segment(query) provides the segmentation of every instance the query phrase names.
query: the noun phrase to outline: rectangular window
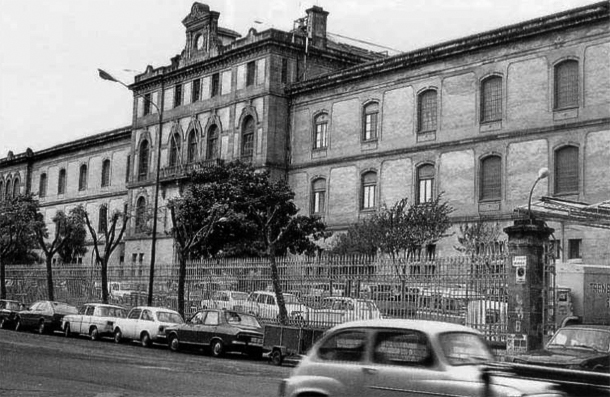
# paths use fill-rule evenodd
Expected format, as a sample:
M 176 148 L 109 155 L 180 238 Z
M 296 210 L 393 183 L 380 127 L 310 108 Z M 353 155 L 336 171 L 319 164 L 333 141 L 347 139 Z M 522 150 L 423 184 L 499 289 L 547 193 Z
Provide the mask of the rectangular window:
M 579 190 L 579 165 L 578 163 L 579 151 L 578 147 L 572 146 L 567 146 L 556 151 L 555 158 L 555 194 L 577 194 Z
M 281 71 L 281 82 L 282 84 L 286 84 L 288 81 L 288 59 L 284 58 L 282 58 Z
M 578 105 L 579 78 L 578 73 L 578 62 L 574 60 L 570 60 L 559 63 L 555 68 L 554 90 L 555 92 L 555 109 L 561 109 L 577 107 Z
M 219 95 L 220 89 L 220 73 L 216 73 L 212 75 L 211 80 L 211 97 L 214 97 Z
M 581 247 L 582 243 L 582 239 L 569 239 L 568 242 L 568 259 L 578 259 L 582 258 Z
M 419 181 L 419 203 L 423 203 L 430 202 L 432 201 L 432 197 L 433 179 L 423 179 Z
M 178 107 L 178 106 L 182 105 L 182 86 L 183 85 L 179 84 L 175 86 L 174 97 L 174 107 Z
M 127 157 L 126 167 L 125 182 L 129 182 L 130 170 L 131 161 L 131 157 L 129 154 Z
M 491 156 L 484 159 L 481 163 L 481 187 L 480 200 L 501 200 L 501 159 L 497 156 Z
M 365 127 L 364 140 L 372 140 L 377 138 L 377 118 L 378 114 L 376 113 L 370 113 L 365 115 Z
M 370 209 L 375 207 L 375 196 L 376 186 L 374 185 L 365 185 L 364 188 L 363 205 L 363 209 Z
M 562 250 L 561 249 L 561 241 L 557 239 L 553 239 L 555 240 L 552 240 L 552 251 L 555 257 L 555 259 L 561 259 L 562 256 L 561 255 Z
M 255 61 L 252 61 L 247 63 L 246 84 L 246 86 L 250 86 L 254 85 L 255 79 L 256 64 Z
M 327 145 L 327 123 L 320 123 L 316 124 L 316 131 L 315 144 L 314 148 L 318 149 L 321 148 L 325 148 Z
M 200 78 L 192 82 L 191 102 L 193 103 L 199 100 L 200 96 L 201 82 Z
M 144 95 L 143 99 L 144 103 L 143 104 L 143 114 L 146 115 L 150 114 L 151 112 L 151 95 L 152 94 L 148 93 Z
M 419 95 L 418 108 L 418 131 L 422 132 L 431 131 L 435 131 L 437 127 L 437 94 L 435 90 L 428 90 Z
M 497 121 L 502 119 L 502 78 L 497 76 L 488 78 L 482 82 L 481 91 L 481 122 L 488 122 Z
M 318 192 L 314 192 L 314 205 L 313 212 L 317 214 L 321 213 L 324 211 L 325 201 L 325 193 L 324 191 L 320 191 Z

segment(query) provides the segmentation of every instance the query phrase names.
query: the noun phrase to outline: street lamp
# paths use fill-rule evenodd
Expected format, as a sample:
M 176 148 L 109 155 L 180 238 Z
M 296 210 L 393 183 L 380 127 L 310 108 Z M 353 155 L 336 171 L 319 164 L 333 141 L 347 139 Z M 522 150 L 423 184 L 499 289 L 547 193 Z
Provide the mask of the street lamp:
M 160 108 L 152 101 L 145 96 L 139 95 L 134 93 L 134 95 L 141 97 L 155 108 L 159 116 L 158 120 L 157 149 L 157 153 L 155 177 L 154 204 L 151 249 L 150 270 L 147 305 L 152 306 L 153 304 L 154 271 L 155 267 L 157 230 L 157 218 L 159 194 L 160 174 L 160 166 L 161 144 L 162 132 L 163 114 Z M 99 77 L 106 80 L 118 83 L 129 89 L 130 89 L 126 84 L 101 69 L 98 69 Z
M 540 168 L 538 172 L 538 176 L 531 188 L 530 193 L 529 191 L 528 206 L 528 215 L 530 220 L 533 219 L 531 209 L 531 204 L 533 191 L 538 182 L 542 179 L 544 179 L 548 177 L 550 173 L 549 169 L 544 167 L 545 168 Z

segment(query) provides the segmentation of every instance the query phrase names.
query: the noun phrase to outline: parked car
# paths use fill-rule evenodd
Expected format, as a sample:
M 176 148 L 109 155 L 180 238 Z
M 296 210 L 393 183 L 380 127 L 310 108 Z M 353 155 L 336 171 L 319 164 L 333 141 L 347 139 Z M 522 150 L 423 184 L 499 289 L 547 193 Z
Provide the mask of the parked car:
M 355 396 L 362 395 L 377 397 L 406 395 L 497 396 L 523 396 L 542 395 L 546 397 L 563 396 L 552 383 L 491 375 L 483 377 L 485 364 L 493 362 L 493 355 L 480 333 L 467 327 L 456 324 L 418 320 L 390 319 L 375 319 L 341 324 L 328 331 L 312 348 L 307 356 L 302 359 L 289 378 L 282 381 L 279 390 L 279 397 L 292 397 L 309 395 L 342 396 Z
M 210 348 L 212 354 L 216 357 L 222 356 L 226 352 L 238 352 L 245 353 L 254 358 L 261 358 L 263 351 L 263 329 L 254 316 L 230 310 L 220 309 L 206 309 L 198 312 L 184 324 L 171 326 L 166 329 L 168 344 L 172 351 L 177 351 L 183 347 L 196 346 Z
M 19 302 L 14 300 L 0 300 L 0 329 L 10 328 L 14 329 L 16 323 L 17 313 L 23 309 L 23 305 Z
M 371 319 L 380 319 L 382 316 L 374 301 L 368 299 L 364 299 L 344 297 L 327 297 L 322 300 L 321 309 L 311 311 L 309 315 L 309 323 L 321 326 L 332 326 L 349 321 Z
M 247 301 L 240 305 L 236 306 L 235 309 L 242 312 L 254 315 L 259 318 L 263 319 L 277 321 L 279 313 L 279 307 L 276 300 L 275 292 L 267 291 L 255 291 L 250 294 Z M 295 295 L 288 293 L 283 293 L 286 309 L 290 320 L 295 323 L 302 324 L 306 324 L 311 309 L 307 306 L 302 304 Z
M 244 292 L 228 290 L 221 290 L 217 291 L 214 291 L 209 294 L 208 298 L 201 300 L 201 309 L 215 308 L 222 309 L 235 310 L 235 306 L 243 306 L 244 302 L 248 299 L 248 293 Z
M 65 315 L 62 321 L 62 329 L 66 337 L 74 335 L 87 335 L 93 340 L 97 340 L 105 336 L 113 336 L 114 326 L 117 318 L 124 318 L 127 314 L 127 309 L 119 306 L 99 303 L 88 303 L 80 308 L 78 314 Z
M 571 325 L 558 329 L 543 349 L 529 352 L 510 357 L 509 361 L 517 363 L 591 371 L 610 373 L 610 326 L 598 325 Z
M 166 336 L 165 329 L 169 326 L 176 324 L 181 324 L 184 322 L 179 313 L 173 310 L 165 308 L 144 306 L 139 306 L 131 309 L 126 318 L 117 318 L 114 325 L 113 335 L 115 343 L 120 343 L 125 340 L 138 341 L 145 347 L 150 347 L 154 343 L 166 343 Z
M 35 329 L 39 334 L 50 333 L 61 330 L 62 320 L 65 315 L 74 314 L 78 313 L 78 309 L 75 307 L 66 303 L 54 301 L 37 301 L 25 310 L 19 311 L 17 315 L 16 330 Z

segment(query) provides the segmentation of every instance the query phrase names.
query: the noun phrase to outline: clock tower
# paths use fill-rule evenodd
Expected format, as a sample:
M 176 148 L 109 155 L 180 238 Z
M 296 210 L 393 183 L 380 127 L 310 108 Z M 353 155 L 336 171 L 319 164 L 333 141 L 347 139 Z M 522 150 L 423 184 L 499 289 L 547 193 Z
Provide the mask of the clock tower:
M 211 11 L 208 5 L 196 2 L 192 6 L 190 13 L 182 22 L 186 29 L 186 43 L 185 52 L 186 58 L 200 57 L 204 57 L 210 53 L 217 49 L 219 43 L 218 34 L 218 26 L 219 12 Z

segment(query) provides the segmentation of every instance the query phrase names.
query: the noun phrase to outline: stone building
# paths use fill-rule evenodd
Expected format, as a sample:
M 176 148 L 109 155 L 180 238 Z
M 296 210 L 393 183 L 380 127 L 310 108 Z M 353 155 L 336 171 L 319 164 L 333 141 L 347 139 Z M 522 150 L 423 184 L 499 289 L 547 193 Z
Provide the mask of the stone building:
M 609 199 L 610 187 L 607 181 L 610 161 L 610 38 L 608 2 L 603 2 L 390 57 L 332 40 L 327 33 L 327 11 L 312 6 L 290 31 L 250 29 L 245 36 L 219 26 L 220 14 L 197 2 L 183 21 L 185 32 L 184 50 L 165 67 L 148 66 L 130 87 L 134 94 L 132 128 L 103 134 L 117 155 L 103 154 L 106 147 L 74 142 L 42 152 L 10 156 L 0 162 L 0 180 L 5 191 L 36 191 L 44 172 L 51 184 L 60 177 L 62 166 L 70 176 L 78 174 L 79 166 L 100 167 L 104 158 L 110 158 L 121 187 L 111 191 L 128 203 L 134 215 L 120 256 L 138 267 L 149 263 L 151 220 L 143 215 L 151 211 L 158 196 L 157 237 L 157 262 L 173 260 L 172 240 L 164 233 L 170 227 L 165 203 L 179 192 L 181 181 L 191 169 L 218 161 L 239 159 L 269 170 L 275 178 L 288 178 L 302 212 L 323 216 L 331 230 L 340 231 L 380 207 L 407 196 L 412 202 L 424 202 L 441 192 L 454 208 L 453 219 L 457 224 L 482 220 L 509 224 L 514 208 L 527 203 L 528 194 L 541 166 L 551 169 L 550 177 L 538 184 L 533 197 L 546 195 L 591 203 Z M 607 263 L 607 233 L 567 224 L 552 224 L 564 259 Z M 83 193 L 73 186 L 71 196 L 45 201 L 49 211 L 82 199 L 99 206 L 102 192 L 88 190 Z M 455 237 L 438 244 L 437 251 L 454 254 Z

